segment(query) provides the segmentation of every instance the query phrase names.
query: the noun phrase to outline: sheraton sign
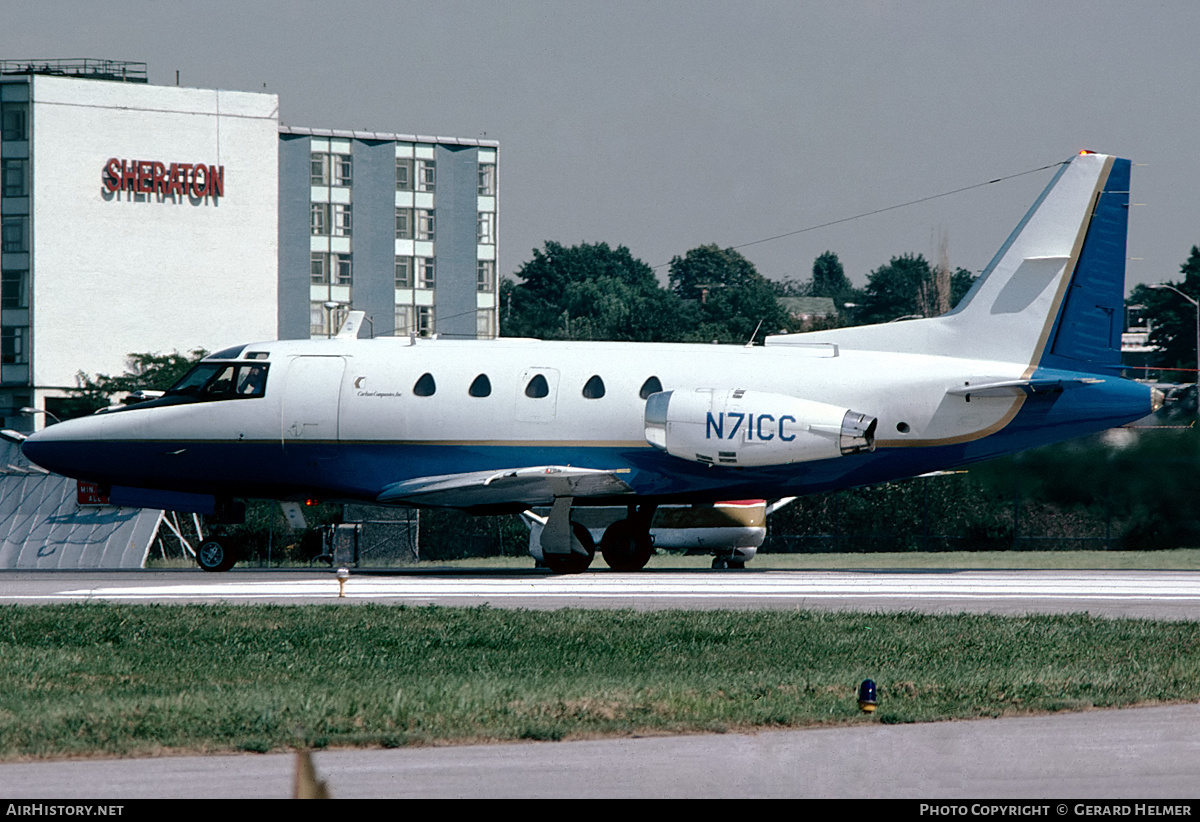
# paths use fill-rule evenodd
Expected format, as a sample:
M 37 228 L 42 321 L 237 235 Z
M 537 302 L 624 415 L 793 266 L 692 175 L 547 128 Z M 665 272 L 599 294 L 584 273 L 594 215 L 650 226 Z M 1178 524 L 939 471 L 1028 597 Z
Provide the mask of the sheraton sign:
M 105 163 L 102 174 L 103 185 L 110 193 L 123 192 L 169 196 L 187 196 L 198 199 L 224 196 L 224 167 L 199 163 L 165 163 L 157 161 L 137 160 L 120 160 L 112 157 Z

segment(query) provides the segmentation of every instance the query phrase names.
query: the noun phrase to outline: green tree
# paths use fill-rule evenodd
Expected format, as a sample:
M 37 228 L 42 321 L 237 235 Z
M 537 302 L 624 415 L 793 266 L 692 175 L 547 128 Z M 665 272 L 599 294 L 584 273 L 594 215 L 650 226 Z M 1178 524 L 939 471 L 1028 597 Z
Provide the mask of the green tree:
M 1160 350 L 1154 362 L 1161 367 L 1195 369 L 1197 365 L 1196 336 L 1196 308 L 1177 294 L 1167 289 L 1153 289 L 1140 284 L 1132 292 L 1128 303 L 1145 306 L 1145 315 L 1151 326 L 1149 342 Z M 1182 281 L 1167 282 L 1194 299 L 1200 299 L 1200 247 L 1192 246 L 1188 259 L 1181 266 Z
M 832 298 L 840 311 L 845 302 L 856 302 L 855 290 L 846 274 L 838 256 L 834 252 L 825 251 L 814 260 L 812 269 L 811 296 Z
M 55 403 L 48 402 L 48 408 L 59 420 L 87 415 L 111 404 L 122 395 L 139 390 L 163 391 L 171 387 L 208 353 L 205 349 L 196 349 L 186 355 L 176 351 L 169 354 L 151 353 L 136 353 L 128 355 L 126 371 L 119 375 L 97 374 L 94 378 L 81 371 L 76 378 L 78 387 L 74 389 L 70 397 L 60 399 Z
M 874 270 L 868 276 L 868 283 L 862 294 L 862 300 L 858 307 L 857 315 L 860 322 L 867 324 L 887 322 L 911 315 L 928 316 L 926 309 L 933 284 L 933 271 L 923 255 L 907 254 L 892 258 L 889 263 Z
M 576 245 L 570 248 L 548 240 L 543 250 L 533 250 L 533 258 L 515 272 L 521 283 L 506 279 L 501 285 L 501 332 L 503 336 L 525 336 L 546 339 L 578 339 L 632 341 L 669 341 L 681 339 L 689 324 L 688 310 L 677 297 L 660 286 L 652 269 L 623 246 L 612 249 L 606 243 Z
M 791 330 L 791 321 L 786 311 L 776 300 L 776 288 L 758 272 L 752 263 L 733 249 L 720 249 L 715 243 L 691 249 L 682 257 L 677 256 L 672 259 L 669 270 L 670 285 L 675 294 L 695 307 L 699 315 L 699 323 L 687 337 L 695 340 L 745 343 L 756 337 Z
M 938 273 L 922 255 L 906 254 L 892 259 L 889 263 L 876 269 L 868 275 L 868 284 L 861 293 L 856 308 L 857 321 L 866 324 L 888 322 L 903 317 L 932 317 L 942 313 L 941 306 L 954 307 L 961 301 L 976 280 L 976 276 L 961 267 L 939 282 Z M 945 300 L 940 299 L 938 290 L 946 288 L 948 282 L 949 294 Z
M 976 275 L 965 269 L 960 267 L 955 270 L 951 276 L 951 293 L 949 303 L 952 309 L 957 306 L 971 289 L 977 279 Z

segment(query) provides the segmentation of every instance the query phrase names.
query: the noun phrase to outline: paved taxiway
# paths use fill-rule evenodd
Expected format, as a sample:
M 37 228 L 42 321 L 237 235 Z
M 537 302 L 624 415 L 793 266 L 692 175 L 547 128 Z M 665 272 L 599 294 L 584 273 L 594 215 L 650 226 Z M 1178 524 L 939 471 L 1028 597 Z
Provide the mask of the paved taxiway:
M 73 601 L 278 603 L 282 604 L 368 602 L 534 608 L 595 607 L 646 610 L 666 608 L 815 608 L 869 610 L 913 610 L 938 613 L 967 611 L 1006 614 L 1086 611 L 1096 615 L 1200 620 L 1200 573 L 1181 571 L 937 571 L 933 572 L 661 571 L 621 574 L 603 570 L 568 577 L 533 571 L 465 571 L 353 572 L 345 587 L 345 599 L 338 599 L 338 582 L 329 571 L 235 571 L 220 575 L 183 570 L 129 572 L 63 571 L 17 571 L 0 573 L 0 603 L 40 603 Z
M 317 768 L 339 797 L 669 797 L 1000 797 L 1159 798 L 1196 796 L 1196 766 L 1200 759 L 1200 704 L 1028 718 L 703 736 L 375 751 L 320 752 L 316 756 Z M 639 574 L 592 573 L 564 578 L 533 571 L 353 572 L 342 600 L 334 576 L 326 571 L 235 571 L 221 576 L 183 570 L 142 572 L 18 571 L 0 573 L 0 604 L 87 601 L 142 602 L 408 603 L 538 608 L 817 608 L 1011 613 L 1087 611 L 1097 615 L 1200 620 L 1200 574 L 1185 572 L 1071 571 L 806 572 L 794 571 L 652 571 Z M 284 797 L 290 794 L 294 760 L 288 754 L 0 765 L 0 793 L 12 798 Z
M 1196 763 L 1200 760 L 1200 704 L 963 722 L 819 729 L 724 735 L 363 751 L 327 751 L 314 754 L 315 767 L 335 798 L 582 797 L 880 797 L 930 799 L 1046 798 L 1056 800 L 1195 798 L 1197 791 Z M 0 791 L 8 801 L 24 798 L 284 798 L 291 795 L 295 756 L 273 754 L 0 765 Z

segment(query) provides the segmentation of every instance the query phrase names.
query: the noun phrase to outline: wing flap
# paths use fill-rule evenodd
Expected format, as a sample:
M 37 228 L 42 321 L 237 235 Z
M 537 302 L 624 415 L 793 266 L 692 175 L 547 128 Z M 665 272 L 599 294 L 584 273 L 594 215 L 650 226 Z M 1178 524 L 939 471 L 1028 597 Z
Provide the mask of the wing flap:
M 423 477 L 389 485 L 377 498 L 378 502 L 385 504 L 411 504 L 461 508 L 518 503 L 529 505 L 550 504 L 556 497 L 591 497 L 630 494 L 633 490 L 620 475 L 629 475 L 630 469 L 594 469 L 552 465 Z

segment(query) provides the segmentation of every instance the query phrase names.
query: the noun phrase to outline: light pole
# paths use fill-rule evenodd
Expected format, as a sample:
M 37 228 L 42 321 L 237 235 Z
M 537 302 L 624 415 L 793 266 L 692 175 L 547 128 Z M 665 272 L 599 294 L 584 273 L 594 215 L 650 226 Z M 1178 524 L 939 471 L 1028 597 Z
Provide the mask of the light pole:
M 1176 293 L 1192 305 L 1196 311 L 1196 340 L 1197 370 L 1195 380 L 1197 391 L 1197 419 L 1200 423 L 1200 302 L 1194 299 L 1174 286 L 1163 283 L 1149 285 L 1148 287 L 1152 289 L 1167 289 Z

